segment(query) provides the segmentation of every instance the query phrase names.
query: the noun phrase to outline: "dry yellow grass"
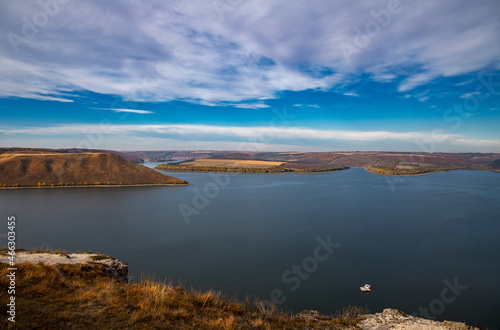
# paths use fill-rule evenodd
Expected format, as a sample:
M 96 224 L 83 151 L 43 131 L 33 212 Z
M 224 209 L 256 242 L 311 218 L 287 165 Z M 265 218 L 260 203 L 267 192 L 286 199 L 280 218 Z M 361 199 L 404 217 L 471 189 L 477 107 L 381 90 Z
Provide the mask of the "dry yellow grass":
M 26 156 L 28 156 L 39 155 L 43 153 L 37 152 L 31 152 L 33 153 L 27 152 L 18 152 L 14 153 L 6 153 L 0 154 L 0 160 L 5 159 L 17 157 Z M 46 152 L 42 154 L 45 156 L 59 156 L 64 155 L 64 154 L 52 152 Z M 83 152 L 79 154 L 94 155 L 99 154 L 101 153 L 93 152 Z
M 229 298 L 216 291 L 201 292 L 194 290 L 186 291 L 180 287 L 175 287 L 170 283 L 161 283 L 153 282 L 148 278 L 136 283 L 123 283 L 105 274 L 102 264 L 70 264 L 54 266 L 26 263 L 17 265 L 16 282 L 16 327 L 21 328 L 46 329 L 79 328 L 120 329 L 138 328 L 143 329 L 190 329 L 194 328 L 213 329 L 283 329 L 311 328 L 332 329 L 345 328 L 345 324 L 353 324 L 356 320 L 341 318 L 342 322 L 337 318 L 322 316 L 315 319 L 297 317 L 261 302 L 253 303 L 247 298 L 246 302 L 240 302 Z M 7 264 L 0 264 L 0 287 L 8 287 Z M 0 313 L 6 316 L 6 304 L 9 298 L 3 290 L 0 294 Z M 0 321 L 0 328 L 12 326 L 4 316 Z
M 180 165 L 191 166 L 205 166 L 214 167 L 237 168 L 270 168 L 282 165 L 284 162 L 265 161 L 255 160 L 244 160 L 222 159 L 197 159 L 188 162 L 184 162 Z

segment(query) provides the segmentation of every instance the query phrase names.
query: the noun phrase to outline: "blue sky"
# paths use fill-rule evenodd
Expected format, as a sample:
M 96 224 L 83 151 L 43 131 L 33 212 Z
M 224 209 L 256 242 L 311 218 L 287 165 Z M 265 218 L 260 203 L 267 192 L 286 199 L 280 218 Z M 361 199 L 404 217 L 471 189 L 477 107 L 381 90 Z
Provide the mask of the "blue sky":
M 214 149 L 260 151 L 342 151 L 346 150 L 391 151 L 500 152 L 500 2 L 494 0 L 464 1 L 395 0 L 385 1 L 262 1 L 258 0 L 168 1 L 97 1 L 52 0 L 28 1 L 3 0 L 0 5 L 0 146 L 107 148 L 121 150 Z

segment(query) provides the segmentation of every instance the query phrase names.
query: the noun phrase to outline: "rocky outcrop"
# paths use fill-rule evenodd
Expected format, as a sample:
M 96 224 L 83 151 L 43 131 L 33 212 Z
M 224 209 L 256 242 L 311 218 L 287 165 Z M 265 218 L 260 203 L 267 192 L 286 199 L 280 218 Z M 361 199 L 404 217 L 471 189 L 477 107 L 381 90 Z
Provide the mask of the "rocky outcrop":
M 463 323 L 447 321 L 439 322 L 408 315 L 397 310 L 393 309 L 386 309 L 381 313 L 371 314 L 364 317 L 364 318 L 358 325 L 359 328 L 366 330 L 400 329 L 437 330 L 460 330 L 479 329 L 467 325 Z
M 375 330 L 384 330 L 388 329 L 401 330 L 405 329 L 424 330 L 471 330 L 478 329 L 459 322 L 444 321 L 442 322 L 425 319 L 408 315 L 395 309 L 385 309 L 382 313 L 370 314 L 359 316 L 360 322 L 357 324 L 349 322 L 350 326 L 345 325 L 337 327 L 343 329 L 347 328 L 352 329 Z M 314 310 L 309 311 L 303 311 L 295 315 L 295 318 L 305 320 L 316 323 L 320 323 L 329 318 Z M 324 329 L 331 329 L 331 326 L 325 326 Z
M 43 263 L 48 265 L 71 264 L 103 265 L 105 273 L 124 282 L 128 282 L 128 264 L 124 262 L 106 255 L 91 253 L 56 253 L 44 252 L 40 253 L 32 252 L 16 252 L 15 264 L 26 263 Z M 8 256 L 9 255 L 3 254 L 0 257 L 0 263 L 9 263 Z
M 111 258 L 110 259 L 106 259 L 102 260 L 94 261 L 95 263 L 99 263 L 105 266 L 105 272 L 113 277 L 114 277 L 124 282 L 128 282 L 128 264 L 124 262 L 117 259 Z

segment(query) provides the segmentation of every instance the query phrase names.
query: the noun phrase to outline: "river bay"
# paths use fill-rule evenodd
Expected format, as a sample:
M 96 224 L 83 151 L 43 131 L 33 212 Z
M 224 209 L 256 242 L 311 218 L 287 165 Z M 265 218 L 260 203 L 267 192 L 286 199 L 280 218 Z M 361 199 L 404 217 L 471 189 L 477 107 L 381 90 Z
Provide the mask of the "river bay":
M 351 169 L 334 173 L 310 174 L 248 174 L 166 173 L 191 182 L 189 186 L 35 189 L 0 190 L 1 213 L 4 225 L 0 232 L 7 233 L 7 217 L 14 214 L 17 219 L 17 247 L 27 249 L 50 247 L 74 252 L 78 250 L 104 253 L 128 262 L 133 280 L 139 280 L 143 274 L 154 274 L 155 279 L 170 281 L 199 289 L 214 289 L 242 299 L 247 295 L 264 299 L 276 298 L 281 306 L 295 312 L 314 309 L 328 315 L 348 305 L 367 306 L 373 313 L 388 308 L 396 308 L 406 313 L 443 320 L 463 321 L 476 326 L 500 326 L 500 316 L 497 312 L 500 302 L 500 174 L 490 172 L 458 171 L 411 177 L 386 177 L 370 173 L 362 169 Z M 364 295 L 358 288 L 366 283 L 371 284 L 373 292 Z M 0 245 L 6 246 L 6 239 L 3 234 Z

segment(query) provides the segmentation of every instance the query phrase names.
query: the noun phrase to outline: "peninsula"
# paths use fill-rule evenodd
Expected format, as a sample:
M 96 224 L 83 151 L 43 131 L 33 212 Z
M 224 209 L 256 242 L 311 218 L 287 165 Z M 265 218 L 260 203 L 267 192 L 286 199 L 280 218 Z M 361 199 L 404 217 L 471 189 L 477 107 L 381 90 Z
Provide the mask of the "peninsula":
M 51 187 L 84 186 L 147 185 L 176 185 L 189 184 L 185 181 L 171 176 L 165 175 L 154 170 L 125 159 L 114 153 L 98 152 L 87 152 L 81 149 L 76 152 L 62 152 L 57 150 L 37 149 L 26 149 L 12 148 L 0 150 L 0 187 L 4 188 L 13 187 Z

